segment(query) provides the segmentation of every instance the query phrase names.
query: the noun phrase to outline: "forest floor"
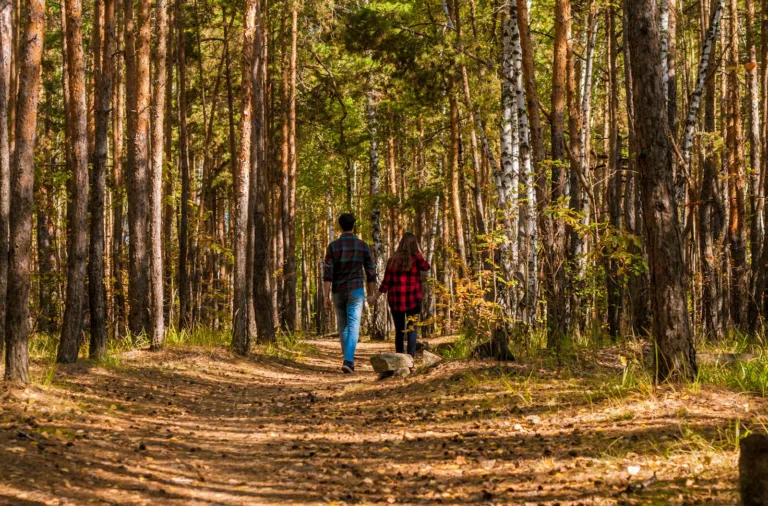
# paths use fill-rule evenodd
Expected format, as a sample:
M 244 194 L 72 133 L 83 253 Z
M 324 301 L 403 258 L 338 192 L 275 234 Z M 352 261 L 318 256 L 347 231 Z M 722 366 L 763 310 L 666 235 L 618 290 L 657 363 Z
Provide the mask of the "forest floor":
M 32 371 L 38 380 L 27 388 L 0 385 L 0 504 L 152 504 L 175 505 L 230 504 L 548 504 L 737 504 L 737 443 L 745 427 L 765 430 L 766 399 L 710 386 L 659 387 L 637 384 L 628 376 L 622 347 L 575 355 L 568 363 L 550 367 L 544 362 L 497 363 L 468 360 L 447 361 L 404 379 L 377 381 L 367 358 L 393 345 L 360 343 L 357 375 L 342 376 L 336 339 L 308 341 L 299 352 L 238 358 L 224 347 L 173 347 L 158 353 L 140 350 L 125 352 L 105 364 L 82 363 L 53 369 L 37 360 Z

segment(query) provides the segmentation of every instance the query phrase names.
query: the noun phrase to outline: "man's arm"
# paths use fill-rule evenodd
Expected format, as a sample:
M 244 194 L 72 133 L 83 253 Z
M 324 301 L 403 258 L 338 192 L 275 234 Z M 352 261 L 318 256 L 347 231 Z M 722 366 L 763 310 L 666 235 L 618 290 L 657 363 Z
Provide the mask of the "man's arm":
M 332 305 L 331 292 L 331 281 L 323 281 L 323 294 L 324 302 L 326 309 L 331 309 Z
M 331 296 L 331 289 L 333 277 L 333 265 L 334 263 L 333 254 L 330 244 L 327 249 L 324 261 L 323 284 L 323 290 L 324 304 L 327 309 L 331 309 L 332 305 Z
M 363 253 L 364 267 L 367 283 L 368 303 L 372 304 L 376 301 L 377 283 L 376 266 L 367 243 L 366 242 Z

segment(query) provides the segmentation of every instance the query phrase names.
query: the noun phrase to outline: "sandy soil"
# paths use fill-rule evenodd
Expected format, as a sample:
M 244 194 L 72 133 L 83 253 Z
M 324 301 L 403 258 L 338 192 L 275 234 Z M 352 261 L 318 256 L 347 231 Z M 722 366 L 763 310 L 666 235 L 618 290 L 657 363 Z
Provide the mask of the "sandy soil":
M 272 357 L 236 358 L 227 349 L 175 348 L 158 353 L 129 351 L 108 367 L 82 364 L 58 368 L 52 382 L 21 388 L 0 384 L 0 504 L 114 504 L 402 504 L 736 504 L 736 429 L 741 424 L 754 427 L 768 410 L 764 400 L 719 389 L 662 388 L 651 391 L 612 391 L 605 379 L 621 376 L 621 363 L 612 354 L 556 368 L 471 361 L 448 362 L 405 379 L 376 380 L 367 357 L 390 348 L 391 344 L 360 344 L 357 375 L 342 377 L 336 340 L 311 341 L 315 350 L 296 361 Z M 35 364 L 35 377 L 45 377 L 45 365 Z

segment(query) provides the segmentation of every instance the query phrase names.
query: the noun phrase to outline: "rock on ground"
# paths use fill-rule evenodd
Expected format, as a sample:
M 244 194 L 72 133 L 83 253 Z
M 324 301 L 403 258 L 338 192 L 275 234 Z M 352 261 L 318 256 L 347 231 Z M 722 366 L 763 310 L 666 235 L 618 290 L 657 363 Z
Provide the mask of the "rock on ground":
M 415 362 L 424 367 L 430 367 L 442 361 L 441 357 L 429 351 L 424 350 L 416 353 Z
M 370 361 L 375 372 L 382 373 L 392 371 L 396 371 L 403 368 L 408 369 L 412 368 L 414 364 L 413 358 L 408 354 L 386 352 L 371 357 Z

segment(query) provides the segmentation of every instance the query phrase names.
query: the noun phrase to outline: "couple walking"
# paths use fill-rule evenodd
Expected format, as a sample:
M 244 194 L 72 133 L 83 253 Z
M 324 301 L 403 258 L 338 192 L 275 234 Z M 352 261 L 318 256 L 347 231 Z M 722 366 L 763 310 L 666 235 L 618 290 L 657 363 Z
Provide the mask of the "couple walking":
M 416 236 L 411 233 L 404 234 L 395 253 L 389 258 L 382 283 L 377 289 L 377 279 L 376 266 L 367 243 L 354 235 L 355 217 L 350 213 L 340 215 L 338 222 L 343 234 L 328 245 L 324 263 L 323 290 L 326 309 L 335 308 L 343 356 L 342 372 L 351 375 L 354 371 L 355 352 L 359 336 L 362 311 L 365 298 L 365 281 L 368 286 L 368 304 L 373 305 L 385 292 L 396 330 L 395 343 L 396 352 L 401 353 L 405 351 L 405 340 L 407 334 L 407 352 L 413 357 L 416 347 L 416 329 L 408 323 L 420 314 L 422 297 L 421 272 L 429 270 L 429 264 L 423 257 Z

